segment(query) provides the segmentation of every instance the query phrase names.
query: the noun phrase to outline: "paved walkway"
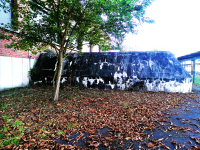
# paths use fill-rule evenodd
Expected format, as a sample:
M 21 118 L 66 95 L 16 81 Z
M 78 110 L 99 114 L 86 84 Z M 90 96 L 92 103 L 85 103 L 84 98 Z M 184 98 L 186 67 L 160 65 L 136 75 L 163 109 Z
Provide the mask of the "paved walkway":
M 200 95 L 200 86 L 193 85 L 192 90 L 192 92 L 197 93 L 195 94 Z

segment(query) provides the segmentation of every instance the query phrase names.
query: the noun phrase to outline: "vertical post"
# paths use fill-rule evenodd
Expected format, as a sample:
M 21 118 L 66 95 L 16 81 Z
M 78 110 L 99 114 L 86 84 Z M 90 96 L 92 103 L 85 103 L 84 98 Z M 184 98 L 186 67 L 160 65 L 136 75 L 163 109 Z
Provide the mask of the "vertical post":
M 184 61 L 184 67 L 186 71 L 186 61 Z
M 193 74 L 193 67 L 194 69 L 193 64 L 193 60 L 190 61 L 191 65 L 191 69 L 190 67 L 191 73 L 192 76 Z
M 29 56 L 29 72 L 31 69 L 31 57 L 33 56 Z
M 90 43 L 90 54 L 92 51 L 92 45 Z
M 193 62 L 193 83 L 195 83 L 195 61 L 196 59 L 194 57 Z
M 33 57 L 29 55 L 29 85 L 31 81 L 31 57 Z

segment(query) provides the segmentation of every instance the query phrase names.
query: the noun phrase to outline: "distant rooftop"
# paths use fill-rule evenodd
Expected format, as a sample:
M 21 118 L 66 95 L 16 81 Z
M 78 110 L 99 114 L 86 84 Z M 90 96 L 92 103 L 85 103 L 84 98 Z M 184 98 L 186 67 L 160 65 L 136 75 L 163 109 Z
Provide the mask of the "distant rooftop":
M 193 53 L 176 58 L 179 60 L 179 61 L 192 59 L 197 58 L 195 59 L 200 59 L 200 51 Z

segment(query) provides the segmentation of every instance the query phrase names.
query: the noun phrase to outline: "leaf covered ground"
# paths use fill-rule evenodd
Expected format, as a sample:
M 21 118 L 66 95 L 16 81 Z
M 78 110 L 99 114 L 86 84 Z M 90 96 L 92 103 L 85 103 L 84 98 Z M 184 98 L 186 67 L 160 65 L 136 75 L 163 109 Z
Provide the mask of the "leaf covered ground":
M 135 149 L 142 148 L 141 146 L 152 149 L 159 149 L 157 148 L 169 149 L 169 147 L 164 143 L 162 138 L 156 140 L 152 138 L 153 132 L 163 127 L 166 132 L 172 130 L 187 132 L 191 128 L 179 128 L 172 123 L 167 116 L 171 109 L 178 108 L 187 103 L 187 99 L 196 99 L 199 97 L 194 94 L 173 93 L 159 92 L 150 92 L 144 91 L 140 92 L 126 91 L 115 91 L 87 89 L 79 89 L 78 87 L 61 89 L 58 102 L 51 101 L 53 87 L 46 87 L 32 86 L 27 88 L 22 88 L 17 91 L 12 91 L 12 90 L 0 93 L 0 106 L 1 110 L 0 115 L 0 147 L 3 149 L 84 149 Z M 190 149 L 199 149 L 200 138 L 191 137 L 198 145 L 191 145 Z M 173 140 L 170 142 L 178 148 L 182 146 Z M 193 130 L 192 132 L 199 134 L 199 130 Z M 163 126 L 168 122 L 168 128 Z M 135 142 L 139 143 L 140 146 L 136 146 Z M 200 117 L 196 120 L 200 122 Z M 63 145 L 63 141 L 68 144 Z

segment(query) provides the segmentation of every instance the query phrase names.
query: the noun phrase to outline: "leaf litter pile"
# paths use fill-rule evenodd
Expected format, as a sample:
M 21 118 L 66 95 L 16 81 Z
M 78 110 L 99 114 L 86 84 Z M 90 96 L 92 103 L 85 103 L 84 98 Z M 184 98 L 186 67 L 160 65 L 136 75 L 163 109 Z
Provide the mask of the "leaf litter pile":
M 60 90 L 59 101 L 51 101 L 53 87 L 44 87 L 32 86 L 30 91 L 23 88 L 16 93 L 9 95 L 0 96 L 0 105 L 1 109 L 0 116 L 0 147 L 3 149 L 137 149 L 144 145 L 146 148 L 155 149 L 159 148 L 168 149 L 170 148 L 163 142 L 163 139 L 152 139 L 153 132 L 146 132 L 149 131 L 154 131 L 161 127 L 166 123 L 169 123 L 168 131 L 173 130 L 175 127 L 166 115 L 170 109 L 182 107 L 181 106 L 188 101 L 185 99 L 196 99 L 199 97 L 194 94 L 172 93 L 160 92 L 150 92 L 144 91 L 140 92 L 126 91 L 115 91 L 86 89 L 70 88 Z M 173 141 L 170 142 L 180 147 L 181 145 Z M 198 144 L 200 138 L 193 138 Z M 199 145 L 192 147 L 198 149 Z M 139 142 L 139 147 L 134 145 Z M 200 122 L 200 117 L 198 121 Z

